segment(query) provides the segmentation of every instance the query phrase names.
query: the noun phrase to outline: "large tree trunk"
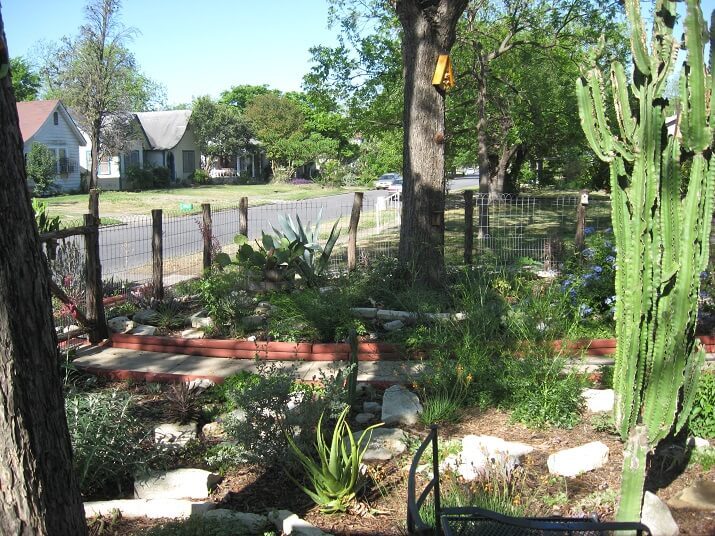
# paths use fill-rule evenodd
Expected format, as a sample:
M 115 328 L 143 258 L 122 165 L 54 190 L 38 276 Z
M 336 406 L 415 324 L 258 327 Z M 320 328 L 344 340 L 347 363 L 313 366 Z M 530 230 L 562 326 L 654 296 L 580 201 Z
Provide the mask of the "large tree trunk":
M 18 118 L 9 75 L 0 79 L 0 213 L 4 216 L 0 231 L 0 479 L 0 534 L 18 536 L 73 536 L 86 534 L 84 514 L 78 485 L 72 469 L 70 440 L 65 415 L 48 282 L 48 274 L 40 252 L 39 237 L 34 223 L 23 163 L 23 144 L 18 125 Z M 2 19 L 0 14 L 0 66 L 9 63 Z
M 396 11 L 403 29 L 402 50 L 405 85 L 404 90 L 403 137 L 403 210 L 399 251 L 400 260 L 411 265 L 420 279 L 438 284 L 444 279 L 444 227 L 445 181 L 444 166 L 445 114 L 444 93 L 431 84 L 439 54 L 448 54 L 454 44 L 456 23 L 466 6 L 468 0 L 397 0 Z

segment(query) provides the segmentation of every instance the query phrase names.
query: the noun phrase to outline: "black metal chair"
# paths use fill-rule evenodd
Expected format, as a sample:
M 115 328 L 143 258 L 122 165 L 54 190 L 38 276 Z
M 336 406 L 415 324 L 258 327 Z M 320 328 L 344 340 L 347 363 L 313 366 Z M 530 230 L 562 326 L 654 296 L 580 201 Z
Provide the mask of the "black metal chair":
M 409 472 L 408 490 L 407 528 L 409 534 L 446 536 L 461 535 L 506 536 L 603 536 L 613 534 L 635 534 L 639 536 L 650 536 L 651 533 L 647 526 L 637 522 L 600 522 L 596 516 L 588 518 L 543 517 L 517 518 L 476 507 L 442 508 L 440 497 L 438 446 L 438 427 L 433 425 L 430 432 L 415 453 Z M 432 477 L 418 496 L 416 492 L 416 479 L 417 469 L 424 453 L 431 443 L 432 449 Z M 428 525 L 421 517 L 420 511 L 431 492 L 433 496 L 435 526 Z

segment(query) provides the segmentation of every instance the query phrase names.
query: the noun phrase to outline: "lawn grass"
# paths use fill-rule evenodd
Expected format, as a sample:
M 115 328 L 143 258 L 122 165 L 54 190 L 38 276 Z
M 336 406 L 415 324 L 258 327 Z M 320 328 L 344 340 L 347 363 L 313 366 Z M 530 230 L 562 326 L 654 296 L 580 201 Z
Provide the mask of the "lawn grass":
M 179 205 L 183 203 L 194 204 L 194 212 L 200 211 L 200 203 L 209 203 L 213 205 L 238 205 L 240 197 L 248 197 L 250 206 L 262 205 L 273 201 L 295 201 L 311 198 L 346 193 L 356 189 L 331 188 L 318 185 L 298 185 L 270 183 L 257 185 L 211 185 L 171 189 L 148 190 L 140 192 L 114 191 L 103 192 L 100 196 L 100 215 L 114 217 L 133 215 L 149 215 L 152 209 L 161 209 L 165 211 L 179 211 Z M 63 221 L 72 220 L 80 220 L 87 211 L 88 194 L 74 194 L 47 198 L 43 200 L 48 205 L 48 211 L 51 216 L 59 216 Z

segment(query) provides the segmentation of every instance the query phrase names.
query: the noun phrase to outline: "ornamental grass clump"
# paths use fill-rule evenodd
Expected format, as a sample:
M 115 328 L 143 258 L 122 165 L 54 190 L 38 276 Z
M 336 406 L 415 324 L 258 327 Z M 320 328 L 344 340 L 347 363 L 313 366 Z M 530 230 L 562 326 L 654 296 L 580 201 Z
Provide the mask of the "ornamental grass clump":
M 356 441 L 346 419 L 350 407 L 346 407 L 339 416 L 329 446 L 325 441 L 322 428 L 323 414 L 318 421 L 315 447 L 318 457 L 317 462 L 301 450 L 287 431 L 286 438 L 293 454 L 297 458 L 305 472 L 309 482 L 309 487 L 301 484 L 287 472 L 289 478 L 317 504 L 323 513 L 345 512 L 353 502 L 357 493 L 364 483 L 361 472 L 361 462 L 369 443 L 373 429 L 381 425 L 382 423 L 368 427 Z

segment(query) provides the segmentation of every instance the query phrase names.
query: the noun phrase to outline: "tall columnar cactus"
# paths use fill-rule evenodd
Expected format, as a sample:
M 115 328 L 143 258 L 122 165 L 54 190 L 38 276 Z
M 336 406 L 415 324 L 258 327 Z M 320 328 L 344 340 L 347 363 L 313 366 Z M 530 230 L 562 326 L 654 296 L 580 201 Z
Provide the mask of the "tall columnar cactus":
M 668 102 L 663 93 L 681 46 L 673 36 L 677 3 L 669 0 L 657 0 L 651 44 L 646 43 L 638 0 L 626 0 L 633 60 L 632 81 L 628 84 L 623 66 L 614 62 L 610 68 L 617 131 L 612 130 L 604 104 L 602 74 L 596 67 L 576 82 L 581 124 L 591 146 L 599 158 L 609 163 L 612 201 L 612 218 L 617 248 L 616 305 L 617 356 L 614 378 L 616 394 L 615 420 L 622 438 L 626 442 L 618 520 L 632 520 L 640 518 L 647 454 L 672 431 L 679 431 L 687 421 L 705 353 L 695 337 L 700 276 L 708 261 L 715 178 L 715 163 L 712 156 L 715 106 L 711 106 L 713 76 L 704 62 L 704 42 L 708 35 L 698 0 L 688 0 L 684 26 L 687 57 L 681 72 L 676 119 L 674 125 L 665 122 Z M 711 65 L 715 50 L 711 40 Z

